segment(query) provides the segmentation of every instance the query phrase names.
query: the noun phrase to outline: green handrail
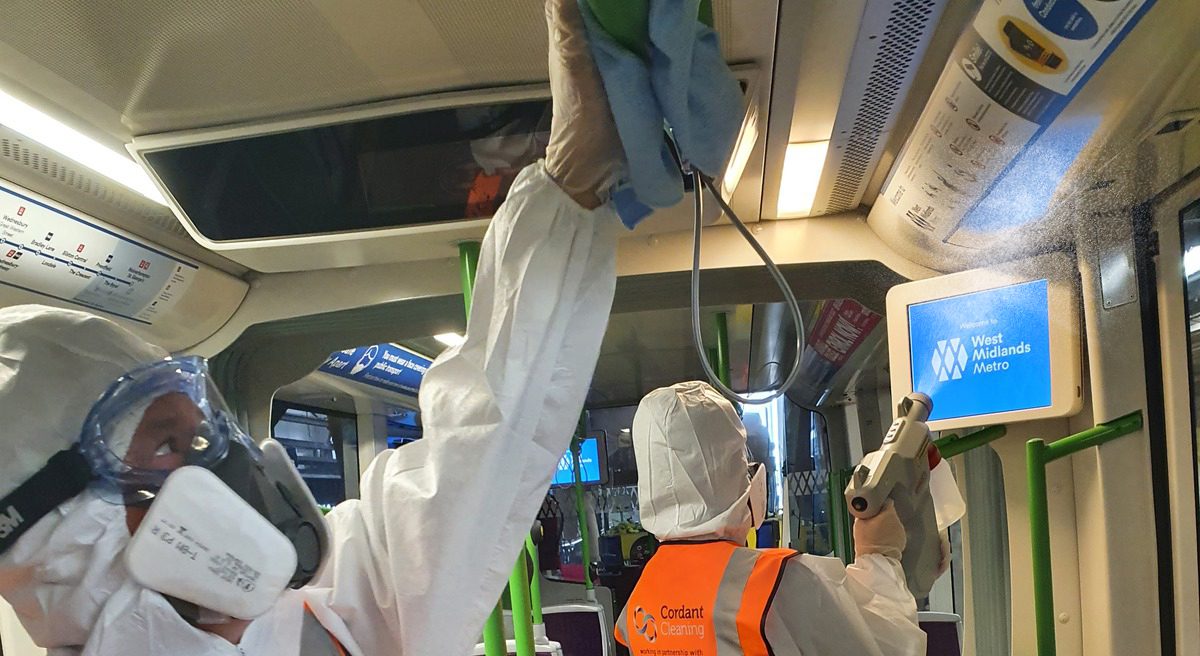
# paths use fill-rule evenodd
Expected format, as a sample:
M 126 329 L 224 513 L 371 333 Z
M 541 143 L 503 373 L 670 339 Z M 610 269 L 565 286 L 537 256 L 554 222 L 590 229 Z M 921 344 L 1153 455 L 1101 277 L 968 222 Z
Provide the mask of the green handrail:
M 597 21 L 609 36 L 620 45 L 630 51 L 644 58 L 648 57 L 649 33 L 649 0 L 587 0 L 588 5 Z M 701 0 L 698 10 L 698 19 L 710 28 L 714 26 L 712 0 Z
M 581 416 L 579 434 L 573 438 L 571 446 L 573 464 L 574 490 L 575 502 L 581 542 L 581 553 L 583 568 L 585 588 L 589 596 L 594 595 L 594 583 L 591 576 L 590 568 L 591 564 L 590 539 L 585 504 L 580 460 L 581 456 L 584 416 Z
M 480 242 L 459 242 L 460 270 L 463 293 L 465 314 L 469 318 L 473 294 L 473 290 L 481 247 Z
M 516 646 L 516 653 L 520 656 L 533 656 L 535 652 L 533 628 L 532 623 L 530 581 L 525 554 L 523 552 L 518 558 L 509 579 L 509 595 L 512 608 L 514 641 Z
M 532 536 L 526 536 L 526 551 L 529 555 L 531 561 L 532 569 L 530 583 L 530 591 L 532 619 L 535 626 L 544 624 L 542 603 L 540 585 L 540 557 L 537 549 L 533 542 Z
M 1140 430 L 1143 425 L 1142 413 L 1138 411 L 1048 444 L 1041 439 L 1031 439 L 1026 443 L 1031 548 L 1034 592 L 1034 608 L 1037 652 L 1038 656 L 1053 656 L 1056 652 L 1054 625 L 1053 588 L 1050 543 L 1046 471 L 1048 463 L 1092 447 L 1097 447 L 1117 438 Z
M 731 387 L 730 364 L 730 352 L 728 328 L 728 315 L 724 311 L 716 314 L 714 320 L 715 324 L 716 342 L 715 348 L 711 350 L 715 355 L 712 365 L 720 381 L 727 387 Z
M 844 491 L 850 480 L 853 468 L 830 470 L 827 481 L 828 492 L 829 520 L 830 538 L 834 552 L 847 565 L 852 564 L 854 551 L 853 542 L 852 519 L 846 506 Z
M 946 435 L 933 443 L 939 450 L 941 457 L 948 459 L 996 440 L 1006 435 L 1008 429 L 1003 425 L 995 425 L 961 437 L 955 434 Z
M 516 643 L 518 656 L 534 656 L 532 620 L 530 608 L 530 586 L 525 558 L 523 553 L 518 559 L 509 581 L 509 596 L 513 611 L 514 636 Z M 459 244 L 460 270 L 465 314 L 469 318 L 474 286 L 481 246 L 480 242 L 463 242 Z M 504 631 L 502 598 L 500 599 L 485 623 L 483 635 L 486 656 L 507 656 L 507 645 Z

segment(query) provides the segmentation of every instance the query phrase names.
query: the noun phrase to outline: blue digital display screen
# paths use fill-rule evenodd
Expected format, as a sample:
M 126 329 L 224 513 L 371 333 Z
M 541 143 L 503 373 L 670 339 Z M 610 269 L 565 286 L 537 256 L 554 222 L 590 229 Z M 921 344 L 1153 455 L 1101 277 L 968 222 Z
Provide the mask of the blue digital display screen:
M 932 421 L 1048 407 L 1052 404 L 1049 328 L 1048 282 L 1045 279 L 909 305 L 908 316 L 913 389 L 929 395 L 933 401 Z
M 581 446 L 580 458 L 581 480 L 584 485 L 595 485 L 602 483 L 602 476 L 599 449 L 599 440 L 595 437 L 587 437 L 582 441 Z M 574 484 L 573 453 L 569 449 L 559 461 L 552 484 L 555 486 L 570 485 Z

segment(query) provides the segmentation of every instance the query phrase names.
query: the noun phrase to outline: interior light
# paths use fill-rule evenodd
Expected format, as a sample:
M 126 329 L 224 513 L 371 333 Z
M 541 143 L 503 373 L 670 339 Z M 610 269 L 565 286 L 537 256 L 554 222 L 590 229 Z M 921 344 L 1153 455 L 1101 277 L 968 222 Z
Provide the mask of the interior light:
M 732 195 L 743 173 L 758 140 L 758 127 L 759 121 L 757 104 L 752 104 L 749 109 L 740 131 L 731 157 L 721 184 L 723 195 L 727 198 Z
M 151 200 L 163 205 L 167 203 L 146 172 L 135 162 L 127 156 L 104 145 L 33 107 L 0 90 L 0 123 L 7 127 L 108 178 L 133 190 Z
M 1185 252 L 1183 258 L 1185 273 L 1188 278 L 1200 272 L 1200 246 L 1193 246 Z
M 462 344 L 466 340 L 463 336 L 457 333 L 444 333 L 433 336 L 437 341 L 448 347 L 454 347 Z
M 809 216 L 812 211 L 829 144 L 828 140 L 819 142 L 792 143 L 787 146 L 780 184 L 777 210 L 778 216 L 786 218 Z

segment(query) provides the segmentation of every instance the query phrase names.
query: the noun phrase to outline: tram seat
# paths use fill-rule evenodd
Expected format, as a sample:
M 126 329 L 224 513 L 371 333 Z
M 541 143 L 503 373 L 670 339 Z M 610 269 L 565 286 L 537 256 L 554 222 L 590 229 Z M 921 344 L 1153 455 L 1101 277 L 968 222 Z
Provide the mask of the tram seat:
M 610 635 L 612 631 L 613 621 L 607 617 L 600 605 L 587 603 L 573 603 L 544 607 L 543 614 L 547 635 L 552 641 L 562 644 L 563 656 L 610 656 Z
M 928 637 L 926 655 L 931 656 L 962 656 L 960 631 L 961 618 L 958 614 L 935 612 L 918 612 L 918 619 L 919 625 L 926 633 Z

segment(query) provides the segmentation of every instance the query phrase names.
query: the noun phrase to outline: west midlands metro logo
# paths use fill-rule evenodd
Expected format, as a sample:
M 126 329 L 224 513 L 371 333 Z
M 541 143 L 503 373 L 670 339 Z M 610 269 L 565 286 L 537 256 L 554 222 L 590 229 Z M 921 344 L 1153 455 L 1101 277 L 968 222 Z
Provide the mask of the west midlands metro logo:
M 657 637 L 657 630 L 655 618 L 641 607 L 639 606 L 634 609 L 634 630 L 648 642 L 652 643 L 656 641 Z
M 939 340 L 932 357 L 931 364 L 939 382 L 944 382 L 950 380 L 957 380 L 962 378 L 969 360 L 967 349 L 960 338 L 953 338 L 949 340 Z

